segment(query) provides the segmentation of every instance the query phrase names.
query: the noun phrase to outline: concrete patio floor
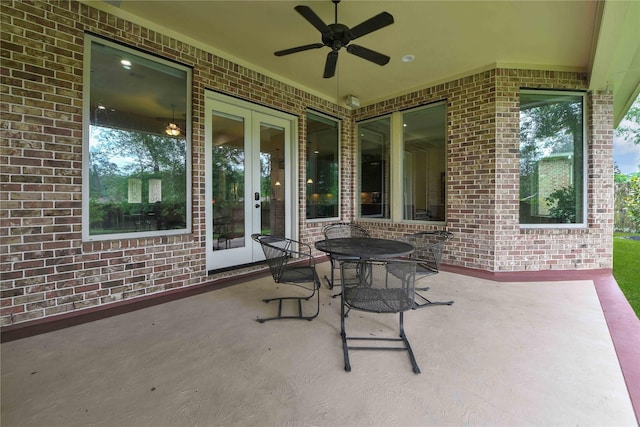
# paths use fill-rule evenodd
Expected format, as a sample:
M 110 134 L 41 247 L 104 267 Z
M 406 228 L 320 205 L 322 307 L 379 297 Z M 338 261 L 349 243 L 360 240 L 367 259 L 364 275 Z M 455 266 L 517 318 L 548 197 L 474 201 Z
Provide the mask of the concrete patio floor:
M 332 299 L 324 283 L 321 292 L 321 312 L 313 321 L 286 320 L 259 324 L 254 318 L 272 314 L 277 308 L 260 300 L 294 290 L 291 286 L 275 285 L 269 276 L 108 318 L 2 344 L 1 426 L 438 426 L 443 425 L 538 426 L 637 426 L 632 402 L 593 281 L 498 282 L 444 271 L 428 280 L 431 300 L 454 299 L 456 304 L 407 312 L 404 325 L 422 373 L 415 375 L 404 352 L 351 352 L 352 373 L 344 372 L 339 326 L 339 298 Z M 397 316 L 352 312 L 347 320 L 348 333 L 388 336 L 397 334 Z M 330 271 L 328 262 L 317 265 L 322 276 Z

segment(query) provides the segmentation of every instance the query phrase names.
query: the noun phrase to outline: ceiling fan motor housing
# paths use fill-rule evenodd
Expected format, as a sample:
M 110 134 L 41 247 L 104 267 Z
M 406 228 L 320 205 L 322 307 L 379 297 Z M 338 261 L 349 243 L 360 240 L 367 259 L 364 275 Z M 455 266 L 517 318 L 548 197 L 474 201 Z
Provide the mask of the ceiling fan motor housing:
M 343 47 L 347 45 L 352 39 L 349 28 L 345 25 L 338 23 L 330 24 L 328 26 L 331 32 L 322 34 L 322 42 L 327 46 L 334 50 L 338 50 Z

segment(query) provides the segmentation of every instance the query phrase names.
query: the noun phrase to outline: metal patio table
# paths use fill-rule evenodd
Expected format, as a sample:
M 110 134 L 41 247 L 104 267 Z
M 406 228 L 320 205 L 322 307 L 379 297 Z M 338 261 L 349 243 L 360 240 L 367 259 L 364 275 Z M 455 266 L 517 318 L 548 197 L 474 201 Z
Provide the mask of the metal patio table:
M 378 238 L 371 238 L 352 237 L 348 238 L 338 238 L 327 240 L 320 240 L 315 243 L 315 248 L 323 252 L 344 256 L 355 257 L 362 259 L 370 259 L 393 258 L 409 255 L 414 251 L 414 247 L 410 244 L 405 242 L 395 240 Z

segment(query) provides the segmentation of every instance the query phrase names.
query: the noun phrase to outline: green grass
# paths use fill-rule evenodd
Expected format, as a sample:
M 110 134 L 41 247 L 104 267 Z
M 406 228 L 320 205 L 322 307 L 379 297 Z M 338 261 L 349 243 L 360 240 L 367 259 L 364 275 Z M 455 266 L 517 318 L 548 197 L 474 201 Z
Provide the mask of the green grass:
M 639 234 L 619 233 L 614 233 L 613 256 L 613 276 L 638 317 L 640 317 L 640 240 L 623 239 L 619 237 L 629 235 L 640 236 Z

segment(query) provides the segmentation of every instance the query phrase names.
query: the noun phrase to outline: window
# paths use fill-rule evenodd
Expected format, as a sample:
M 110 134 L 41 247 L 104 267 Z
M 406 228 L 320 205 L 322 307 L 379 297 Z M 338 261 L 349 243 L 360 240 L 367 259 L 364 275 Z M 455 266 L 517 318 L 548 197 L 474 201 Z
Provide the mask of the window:
M 446 217 L 446 102 L 437 103 L 358 123 L 359 147 L 359 160 L 360 218 L 382 218 L 397 221 L 429 221 L 444 222 Z
M 360 187 L 360 216 L 364 218 L 390 218 L 390 178 L 391 122 L 391 117 L 383 117 L 358 124 L 359 145 Z
M 96 240 L 151 235 L 185 233 L 190 227 L 190 146 L 189 142 L 191 69 L 87 35 L 85 47 L 85 123 L 83 185 L 83 239 Z
M 520 97 L 520 203 L 519 216 L 521 225 L 550 226 L 575 224 L 583 225 L 585 220 L 584 162 L 585 132 L 584 94 L 577 93 L 522 90 Z
M 403 114 L 404 171 L 403 176 L 404 212 L 403 219 L 408 220 L 431 221 L 445 221 L 446 161 L 446 106 L 443 102 L 436 105 L 407 112 Z
M 306 205 L 306 219 L 313 219 L 336 218 L 340 217 L 339 206 L 339 122 L 321 115 L 309 112 L 307 116 L 307 156 Z

